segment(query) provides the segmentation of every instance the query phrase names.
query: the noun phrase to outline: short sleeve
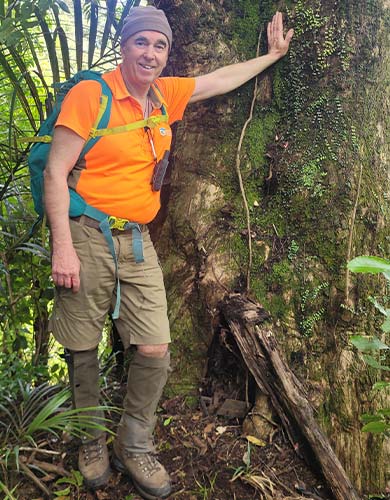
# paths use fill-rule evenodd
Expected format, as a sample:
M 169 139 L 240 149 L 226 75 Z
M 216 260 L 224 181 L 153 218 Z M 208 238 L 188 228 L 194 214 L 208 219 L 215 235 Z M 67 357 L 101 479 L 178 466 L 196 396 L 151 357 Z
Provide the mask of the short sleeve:
M 95 81 L 82 81 L 72 88 L 65 97 L 55 126 L 61 125 L 70 129 L 86 140 L 95 121 L 98 113 L 101 93 L 101 87 L 99 83 Z
M 162 94 L 167 104 L 170 124 L 182 119 L 184 112 L 189 101 L 193 94 L 195 87 L 195 78 L 167 77 L 158 79 L 156 83 Z

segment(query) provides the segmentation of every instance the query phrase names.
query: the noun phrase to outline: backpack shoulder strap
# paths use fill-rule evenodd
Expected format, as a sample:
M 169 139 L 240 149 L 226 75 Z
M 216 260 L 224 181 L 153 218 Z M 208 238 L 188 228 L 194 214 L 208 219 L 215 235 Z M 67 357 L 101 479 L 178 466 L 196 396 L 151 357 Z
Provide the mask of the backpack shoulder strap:
M 161 103 L 161 109 L 162 115 L 168 115 L 166 104 L 164 97 L 158 85 L 154 82 L 151 86 L 152 89 L 158 98 Z
M 101 136 L 100 134 L 95 134 L 94 131 L 106 131 L 110 118 L 112 102 L 112 93 L 109 87 L 102 77 L 99 75 L 94 80 L 100 83 L 102 89 L 98 113 L 94 123 L 91 129 L 91 131 L 82 151 L 81 151 L 79 159 L 85 156 L 90 150 L 94 146 Z

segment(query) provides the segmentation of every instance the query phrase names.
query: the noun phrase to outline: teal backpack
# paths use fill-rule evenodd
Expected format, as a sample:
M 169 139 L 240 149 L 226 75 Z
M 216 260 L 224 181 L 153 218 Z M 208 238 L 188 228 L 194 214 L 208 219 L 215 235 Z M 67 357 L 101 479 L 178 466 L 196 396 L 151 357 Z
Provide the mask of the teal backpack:
M 61 109 L 62 103 L 66 95 L 73 86 L 84 80 L 93 80 L 97 81 L 101 84 L 102 90 L 101 107 L 104 102 L 104 110 L 100 109 L 95 126 L 98 129 L 106 129 L 110 118 L 112 94 L 108 86 L 99 73 L 89 70 L 85 70 L 77 73 L 70 79 L 59 86 L 55 104 L 52 111 L 47 118 L 41 125 L 37 136 L 24 138 L 23 141 L 29 142 L 33 143 L 28 156 L 28 162 L 30 177 L 30 184 L 35 210 L 41 219 L 44 215 L 43 192 L 43 174 L 46 164 L 51 144 L 54 127 Z M 88 139 L 79 157 L 83 158 L 86 154 L 94 145 L 100 137 L 98 137 Z
M 77 73 L 70 79 L 60 85 L 53 110 L 42 124 L 36 136 L 23 138 L 20 142 L 29 142 L 33 143 L 28 156 L 28 164 L 30 175 L 30 185 L 35 209 L 39 216 L 38 221 L 42 220 L 44 216 L 44 170 L 46 165 L 56 121 L 60 112 L 63 100 L 70 89 L 83 80 L 93 80 L 99 82 L 102 89 L 98 114 L 90 132 L 89 136 L 79 157 L 79 161 L 84 157 L 102 136 L 126 132 L 144 127 L 153 128 L 163 122 L 168 122 L 169 118 L 164 105 L 161 109 L 162 115 L 154 116 L 129 124 L 112 128 L 107 128 L 110 118 L 112 99 L 112 94 L 110 89 L 100 73 L 90 70 L 84 70 Z M 136 262 L 143 262 L 143 248 L 141 230 L 139 224 L 111 216 L 87 204 L 83 198 L 74 190 L 69 187 L 70 200 L 69 217 L 87 216 L 98 221 L 100 230 L 104 235 L 114 260 L 117 278 L 117 285 L 116 289 L 117 297 L 115 309 L 112 315 L 114 319 L 119 318 L 120 296 L 120 284 L 118 274 L 118 264 L 111 229 L 132 230 L 132 238 L 133 252 Z M 155 85 L 154 90 L 161 94 Z

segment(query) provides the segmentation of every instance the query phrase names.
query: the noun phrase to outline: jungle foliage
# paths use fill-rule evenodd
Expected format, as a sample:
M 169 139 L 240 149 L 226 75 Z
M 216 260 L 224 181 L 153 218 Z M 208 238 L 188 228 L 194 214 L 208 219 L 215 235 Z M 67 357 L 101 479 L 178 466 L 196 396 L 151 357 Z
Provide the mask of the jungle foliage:
M 54 291 L 50 276 L 50 254 L 46 224 L 37 224 L 29 188 L 29 178 L 26 160 L 30 146 L 21 141 L 24 137 L 34 135 L 55 101 L 56 85 L 82 69 L 104 70 L 110 68 L 119 60 L 118 37 L 125 18 L 131 7 L 140 3 L 136 0 L 14 0 L 0 2 L 0 221 L 0 422 L 0 466 L 2 470 L 0 489 L 8 498 L 14 498 L 12 472 L 22 472 L 32 477 L 30 467 L 19 460 L 20 447 L 34 447 L 43 432 L 51 432 L 57 435 L 66 428 L 77 432 L 77 424 L 83 417 L 70 410 L 58 414 L 58 410 L 69 407 L 69 393 L 56 386 L 41 385 L 43 381 L 63 382 L 65 367 L 57 348 L 52 348 L 48 332 L 48 319 Z
M 352 231 L 340 215 L 352 211 L 350 193 L 355 187 L 355 181 L 345 185 L 346 194 L 341 192 L 344 177 L 353 177 L 344 158 L 349 154 L 354 164 L 350 169 L 364 177 L 375 148 L 359 151 L 357 134 L 374 137 L 372 129 L 358 131 L 343 109 L 359 96 L 350 85 L 352 62 L 359 70 L 363 80 L 374 62 L 375 29 L 370 24 L 360 38 L 370 42 L 365 64 L 354 57 L 354 46 L 347 38 L 345 26 L 339 23 L 340 11 L 323 13 L 321 2 L 297 1 L 287 3 L 289 20 L 296 28 L 296 41 L 290 52 L 290 63 L 274 70 L 272 86 L 272 104 L 259 101 L 255 116 L 244 145 L 247 162 L 243 174 L 250 206 L 255 242 L 252 274 L 254 298 L 263 300 L 276 318 L 284 324 L 289 318 L 290 299 L 298 313 L 297 337 L 301 343 L 317 342 L 315 334 L 326 327 L 325 314 L 331 288 L 323 270 L 332 270 L 340 277 L 335 302 L 346 303 L 346 314 L 352 309 L 343 292 L 344 269 L 351 252 L 338 247 L 341 237 L 344 242 Z M 0 409 L 0 420 L 18 424 L 21 405 L 29 405 L 29 398 L 37 395 L 33 388 L 44 380 L 63 381 L 64 364 L 50 344 L 48 333 L 48 319 L 54 291 L 50 279 L 48 238 L 45 226 L 33 227 L 35 221 L 26 166 L 28 147 L 19 139 L 35 134 L 55 99 L 56 85 L 82 68 L 108 69 L 119 61 L 118 34 L 130 7 L 140 2 L 133 0 L 0 0 L 0 204 L 0 392 L 5 398 Z M 274 7 L 274 2 L 262 2 L 264 9 L 259 20 L 258 2 L 241 0 L 234 3 L 236 26 L 231 40 L 244 54 L 256 45 L 258 23 L 268 19 Z M 18 435 L 7 428 L 6 441 L 0 441 L 0 465 L 17 464 L 17 447 L 31 445 L 37 434 L 25 425 Z M 389 350 L 371 335 L 369 339 L 361 337 L 351 339 L 367 364 L 378 363 L 385 373 L 389 362 L 381 360 Z M 240 198 L 239 208 L 231 214 L 235 225 L 231 232 L 237 241 L 233 250 L 242 265 L 246 260 L 246 241 L 241 237 L 245 226 Z M 367 429 L 373 432 L 388 432 L 388 409 L 384 412 L 364 416 Z M 67 402 L 64 393 L 43 388 L 38 394 L 41 406 L 36 411 L 37 416 L 54 393 L 52 412 Z M 376 223 L 368 208 L 361 216 L 359 235 Z M 329 198 L 334 185 L 340 186 L 337 196 L 346 200 L 341 208 Z M 0 488 L 11 499 L 13 486 L 0 484 Z M 379 302 L 373 304 L 382 313 L 386 310 L 388 327 L 388 309 Z M 370 114 L 375 105 L 367 101 L 364 117 Z M 369 192 L 364 198 L 374 198 L 378 204 L 383 202 Z M 226 138 L 235 148 L 235 140 L 228 133 Z M 270 248 L 275 255 L 267 262 L 267 255 Z M 364 310 L 355 321 L 369 316 Z M 305 237 L 304 246 L 299 238 L 303 232 Z M 295 290 L 294 294 L 283 293 L 291 288 Z M 238 108 L 236 115 L 239 119 L 243 112 Z M 362 145 L 370 142 L 363 136 Z M 322 221 L 321 227 L 312 221 Z M 8 440 L 13 446 L 3 445 Z M 264 185 L 264 176 L 270 181 Z M 241 99 L 237 106 L 243 108 Z
M 49 349 L 47 329 L 50 303 L 53 297 L 53 287 L 49 279 L 49 251 L 45 226 L 33 227 L 35 219 L 30 196 L 26 158 L 30 146 L 22 141 L 23 137 L 34 135 L 55 101 L 56 85 L 82 69 L 90 68 L 101 70 L 111 67 L 119 60 L 118 39 L 123 21 L 132 5 L 140 3 L 133 0 L 122 1 L 110 0 L 103 2 L 92 0 L 42 0 L 30 1 L 0 2 L 0 77 L 1 81 L 0 154 L 0 212 L 1 221 L 0 244 L 1 261 L 0 270 L 0 317 L 1 341 L 0 356 L 3 367 L 0 387 L 16 376 L 29 381 L 46 376 Z M 61 376 L 58 363 L 51 363 L 50 368 L 57 376 Z

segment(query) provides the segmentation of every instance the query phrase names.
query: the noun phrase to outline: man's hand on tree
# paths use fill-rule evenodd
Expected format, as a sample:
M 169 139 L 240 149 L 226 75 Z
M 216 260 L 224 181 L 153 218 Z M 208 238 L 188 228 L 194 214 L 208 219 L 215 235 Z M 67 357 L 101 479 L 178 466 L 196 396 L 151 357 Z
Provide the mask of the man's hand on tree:
M 267 24 L 268 47 L 268 54 L 276 56 L 280 58 L 284 56 L 288 51 L 290 42 L 293 36 L 294 30 L 290 28 L 285 37 L 283 31 L 283 20 L 281 12 L 276 12 L 271 21 Z

